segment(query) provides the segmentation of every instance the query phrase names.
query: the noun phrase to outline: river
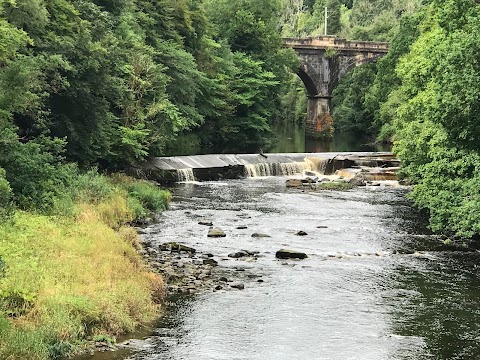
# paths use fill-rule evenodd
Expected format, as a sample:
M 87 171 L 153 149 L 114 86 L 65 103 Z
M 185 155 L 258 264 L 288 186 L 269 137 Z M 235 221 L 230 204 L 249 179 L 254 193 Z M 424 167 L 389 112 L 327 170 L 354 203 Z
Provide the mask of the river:
M 245 283 L 245 290 L 231 289 L 172 298 L 166 311 L 153 331 L 128 342 L 128 349 L 112 353 L 100 353 L 86 358 L 96 360 L 130 359 L 195 360 L 297 360 L 480 359 L 480 286 L 479 253 L 446 250 L 439 239 L 425 230 L 425 218 L 413 209 L 406 198 L 407 188 L 386 186 L 357 188 L 348 191 L 304 192 L 286 189 L 284 177 L 264 177 L 229 181 L 179 184 L 174 188 L 171 209 L 162 215 L 161 222 L 146 229 L 144 237 L 156 245 L 169 241 L 178 241 L 196 248 L 199 253 L 212 253 L 229 279 Z M 226 232 L 227 237 L 217 239 L 207 238 L 207 228 L 198 224 L 198 219 L 209 219 Z M 309 254 L 306 260 L 277 260 L 274 253 L 281 248 L 298 250 Z M 227 258 L 227 254 L 241 249 L 258 251 L 260 256 L 254 261 Z M 269 234 L 270 238 L 252 238 L 254 231 Z M 304 230 L 308 235 L 296 236 L 298 230 Z
M 339 152 L 358 151 L 362 152 L 379 151 L 390 151 L 391 146 L 371 145 L 372 139 L 363 138 L 351 133 L 335 133 L 331 141 L 315 139 L 309 139 L 305 137 L 305 127 L 300 125 L 291 123 L 280 123 L 273 130 L 276 140 L 272 146 L 268 151 L 272 153 L 310 153 L 333 152 Z

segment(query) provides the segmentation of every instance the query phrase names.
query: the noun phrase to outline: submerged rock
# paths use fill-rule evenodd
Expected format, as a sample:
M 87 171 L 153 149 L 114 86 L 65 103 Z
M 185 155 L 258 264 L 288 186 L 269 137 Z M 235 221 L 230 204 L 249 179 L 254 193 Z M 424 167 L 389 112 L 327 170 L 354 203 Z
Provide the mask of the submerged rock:
M 226 237 L 226 235 L 224 231 L 220 228 L 216 227 L 217 228 L 210 228 L 208 233 L 207 236 L 210 237 L 215 237 L 213 238 L 222 237 Z
M 305 253 L 292 250 L 280 249 L 282 250 L 277 251 L 276 254 L 276 258 L 283 259 L 304 259 L 308 257 Z

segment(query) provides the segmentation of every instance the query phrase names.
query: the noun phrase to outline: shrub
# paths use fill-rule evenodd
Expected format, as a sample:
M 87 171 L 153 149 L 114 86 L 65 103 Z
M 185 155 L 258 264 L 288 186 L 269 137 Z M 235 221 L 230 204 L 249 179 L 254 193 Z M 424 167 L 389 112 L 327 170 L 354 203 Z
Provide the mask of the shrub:
M 14 210 L 13 206 L 12 201 L 13 194 L 9 184 L 5 177 L 6 174 L 4 169 L 0 167 L 0 221 L 4 222 L 8 220 L 13 214 Z
M 29 209 L 48 213 L 54 209 L 57 198 L 63 197 L 66 193 L 65 189 L 70 186 L 73 179 L 77 175 L 77 170 L 75 166 L 62 163 L 61 153 L 63 153 L 64 141 L 59 139 L 52 139 L 45 137 L 40 137 L 33 141 L 21 144 L 14 129 L 8 127 L 0 130 L 0 164 L 6 171 L 4 176 L 10 184 L 16 205 L 23 209 Z
M 170 199 L 170 194 L 167 190 L 162 190 L 153 183 L 143 180 L 137 180 L 122 174 L 116 174 L 111 177 L 112 182 L 121 188 L 127 191 L 129 197 L 128 202 L 130 208 L 137 218 L 143 218 L 149 215 L 149 213 L 153 213 L 160 212 L 167 209 Z

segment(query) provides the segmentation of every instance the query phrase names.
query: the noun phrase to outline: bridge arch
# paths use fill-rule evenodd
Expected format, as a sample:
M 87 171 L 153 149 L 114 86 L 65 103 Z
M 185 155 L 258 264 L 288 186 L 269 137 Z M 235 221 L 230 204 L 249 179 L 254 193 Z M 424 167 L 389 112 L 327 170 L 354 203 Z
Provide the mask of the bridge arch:
M 349 41 L 331 36 L 319 36 L 321 37 L 298 38 L 289 38 L 283 39 L 284 47 L 294 48 L 300 60 L 301 65 L 297 73 L 304 84 L 308 94 L 308 99 L 306 125 L 306 136 L 310 138 L 323 138 L 331 136 L 333 128 L 333 121 L 330 114 L 332 93 L 342 76 L 358 66 L 370 62 L 375 62 L 379 58 L 387 53 L 389 49 L 389 44 L 381 42 Z
M 302 81 L 306 89 L 309 96 L 316 96 L 319 92 L 319 90 L 316 85 L 315 82 L 309 74 L 313 73 L 313 69 L 309 69 L 309 65 L 307 64 L 302 64 L 297 71 L 297 74 Z

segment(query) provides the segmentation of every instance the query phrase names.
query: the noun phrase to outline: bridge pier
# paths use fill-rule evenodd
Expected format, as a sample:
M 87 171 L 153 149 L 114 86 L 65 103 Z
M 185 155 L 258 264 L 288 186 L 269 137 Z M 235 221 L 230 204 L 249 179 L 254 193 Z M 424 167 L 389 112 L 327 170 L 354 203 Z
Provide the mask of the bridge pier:
M 307 138 L 318 139 L 328 139 L 332 137 L 334 129 L 332 117 L 330 113 L 331 105 L 331 96 L 316 95 L 316 96 L 308 96 L 307 112 L 305 132 Z

